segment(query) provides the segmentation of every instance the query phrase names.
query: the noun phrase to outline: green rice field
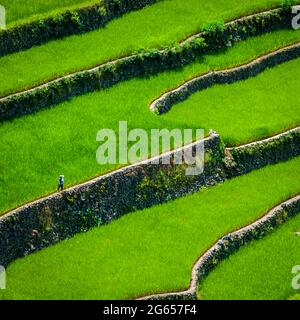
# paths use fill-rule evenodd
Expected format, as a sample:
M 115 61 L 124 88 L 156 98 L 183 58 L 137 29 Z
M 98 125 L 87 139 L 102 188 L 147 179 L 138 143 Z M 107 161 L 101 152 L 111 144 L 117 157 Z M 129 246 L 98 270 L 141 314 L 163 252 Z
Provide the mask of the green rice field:
M 7 26 L 10 27 L 20 23 L 23 23 L 58 13 L 63 12 L 68 9 L 79 7 L 87 6 L 90 4 L 97 3 L 97 0 L 33 0 L 1 0 L 1 5 L 5 7 L 6 11 L 6 16 Z
M 202 187 L 218 180 L 209 172 L 199 178 L 199 191 L 184 196 L 175 187 L 181 178 L 171 176 L 165 167 L 159 167 L 161 189 L 169 200 L 167 181 L 179 198 L 153 206 L 151 192 L 141 195 L 133 187 L 128 194 L 128 199 L 112 202 L 109 194 L 97 201 L 107 190 L 95 185 L 93 180 L 84 190 L 80 184 L 111 172 L 110 181 L 117 194 L 127 194 L 127 189 L 145 174 L 142 166 L 137 173 L 132 166 L 128 180 L 114 180 L 113 171 L 130 164 L 99 164 L 95 156 L 101 143 L 96 137 L 100 129 L 111 129 L 118 137 L 120 121 L 127 121 L 128 132 L 132 129 L 144 129 L 149 138 L 153 129 L 167 130 L 204 129 L 205 137 L 212 130 L 219 134 L 226 147 L 234 147 L 268 138 L 300 126 L 299 98 L 300 78 L 299 57 L 267 69 L 256 76 L 229 84 L 215 85 L 192 94 L 185 100 L 176 104 L 166 113 L 159 115 L 150 110 L 151 103 L 164 94 L 201 75 L 244 65 L 277 50 L 300 43 L 300 20 L 298 28 L 267 32 L 264 18 L 257 19 L 248 35 L 256 31 L 262 35 L 248 37 L 241 41 L 233 29 L 229 35 L 212 31 L 213 27 L 241 17 L 291 4 L 290 0 L 188 0 L 162 0 L 141 9 L 129 12 L 108 22 L 104 27 L 90 32 L 64 37 L 22 51 L 0 56 L 0 99 L 45 83 L 45 92 L 49 81 L 130 55 L 170 47 L 177 48 L 180 42 L 210 26 L 209 32 L 217 42 L 219 36 L 229 41 L 226 48 L 202 55 L 183 67 L 121 81 L 108 88 L 76 96 L 69 100 L 46 108 L 36 105 L 39 111 L 0 121 L 0 300 L 72 300 L 133 299 L 153 294 L 184 291 L 189 288 L 193 265 L 208 249 L 224 236 L 258 220 L 276 206 L 300 194 L 300 160 L 297 135 L 267 145 L 261 144 L 242 155 L 245 159 L 231 159 L 228 149 L 216 159 L 209 149 L 205 163 L 223 162 L 223 169 L 217 168 L 217 176 L 228 180 L 210 187 Z M 251 242 L 219 263 L 198 286 L 196 296 L 201 300 L 300 300 L 300 291 L 292 288 L 294 266 L 299 265 L 300 213 L 264 237 Z M 6 11 L 7 29 L 72 9 L 84 7 L 104 0 L 0 0 Z M 245 174 L 241 162 L 256 168 L 277 159 L 282 159 L 282 150 L 291 150 L 289 143 L 293 143 L 290 160 L 263 167 Z M 92 220 L 97 216 L 98 226 L 65 239 L 79 230 L 85 230 L 80 221 Z M 62 195 L 68 204 L 60 202 L 61 196 L 58 192 L 58 177 L 64 174 L 64 189 L 77 186 Z M 30 107 L 16 96 L 13 110 Z M 9 118 L 9 111 L 3 102 L 0 106 L 1 119 Z M 6 266 L 6 289 L 2 291 L 1 266 Z M 138 156 L 145 160 L 151 154 L 151 143 Z M 65 82 L 63 90 L 73 96 L 76 89 Z M 115 219 L 128 204 L 132 212 Z M 110 223 L 100 224 L 99 209 Z M 141 210 L 135 211 L 137 207 L 130 204 L 138 199 Z M 156 181 L 149 175 L 147 183 L 155 185 Z M 290 20 L 285 10 L 279 17 Z M 160 140 L 160 153 L 167 151 Z M 25 205 L 42 198 L 42 203 Z M 180 146 L 171 141 L 171 148 Z M 35 96 L 37 103 L 44 97 Z M 58 221 L 52 220 L 52 212 Z M 55 244 L 55 239 L 64 239 Z
M 270 51 L 295 41 L 300 33 L 291 31 L 279 31 L 279 32 L 256 37 L 240 43 L 236 46 L 221 53 L 206 56 L 201 60 L 182 69 L 163 73 L 147 78 L 135 79 L 121 83 L 109 89 L 81 96 L 46 110 L 1 124 L 0 129 L 0 147 L 1 151 L 0 167 L 2 171 L 0 178 L 0 213 L 38 197 L 53 192 L 56 188 L 56 172 L 64 172 L 66 177 L 66 185 L 70 186 L 116 168 L 112 165 L 98 165 L 96 158 L 97 143 L 96 134 L 101 128 L 111 128 L 118 131 L 119 120 L 128 120 L 128 128 L 143 128 L 149 132 L 152 128 L 194 128 L 214 129 L 220 134 L 226 143 L 232 145 L 260 139 L 299 125 L 297 90 L 299 86 L 299 68 L 294 67 L 299 63 L 299 59 L 279 66 L 262 74 L 258 77 L 228 86 L 217 86 L 193 96 L 182 105 L 177 105 L 167 114 L 160 117 L 150 112 L 149 107 L 151 101 L 165 91 L 177 86 L 188 79 L 211 69 L 222 69 L 244 63 Z M 189 108 L 184 106 L 202 96 L 206 104 L 198 102 Z M 239 92 L 238 100 L 232 98 Z M 280 90 L 283 88 L 293 88 L 290 90 Z M 264 103 L 272 99 L 272 104 Z M 235 119 L 238 112 L 239 118 Z M 289 104 L 285 103 L 289 98 Z M 273 116 L 269 117 L 270 112 Z
M 242 2 L 237 0 L 208 1 L 200 0 L 164 0 L 144 9 L 130 13 L 112 21 L 106 27 L 87 33 L 49 42 L 22 52 L 11 54 L 0 58 L 0 96 L 2 96 L 31 87 L 69 73 L 84 69 L 90 68 L 101 63 L 142 50 L 147 50 L 151 48 L 159 48 L 174 44 L 190 35 L 200 31 L 205 24 L 212 21 L 230 20 L 255 11 L 260 11 L 280 4 L 280 0 L 247 0 Z
M 248 300 L 285 300 L 291 297 L 296 298 L 297 291 L 292 287 L 292 279 L 296 276 L 292 272 L 293 267 L 300 264 L 299 251 L 300 241 L 300 237 L 294 233 L 300 229 L 300 213 L 297 216 L 286 223 L 277 230 L 263 239 L 251 243 L 226 259 L 213 271 L 209 275 L 200 286 L 199 293 L 200 298 L 211 300 L 239 300 L 243 299 Z M 298 289 L 298 297 L 300 292 Z
M 300 172 L 300 157 L 288 162 L 267 167 L 189 196 L 155 207 L 127 215 L 105 226 L 87 232 L 14 262 L 7 270 L 7 289 L 3 294 L 3 299 L 128 299 L 151 293 L 170 292 L 188 288 L 193 263 L 217 240 L 229 232 L 256 220 L 277 204 L 300 192 L 299 174 L 295 180 L 295 173 Z

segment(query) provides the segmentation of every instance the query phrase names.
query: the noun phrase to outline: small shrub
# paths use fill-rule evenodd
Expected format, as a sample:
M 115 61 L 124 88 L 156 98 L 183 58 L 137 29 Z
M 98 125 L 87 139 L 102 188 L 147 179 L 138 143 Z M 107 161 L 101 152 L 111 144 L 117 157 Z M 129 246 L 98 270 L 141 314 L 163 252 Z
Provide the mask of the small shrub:
M 294 5 L 294 0 L 282 0 L 281 5 L 282 9 L 285 11 L 290 11 L 292 6 Z
M 225 24 L 222 22 L 211 22 L 207 24 L 203 27 L 203 31 L 208 32 L 215 32 L 215 33 L 224 31 L 225 27 Z

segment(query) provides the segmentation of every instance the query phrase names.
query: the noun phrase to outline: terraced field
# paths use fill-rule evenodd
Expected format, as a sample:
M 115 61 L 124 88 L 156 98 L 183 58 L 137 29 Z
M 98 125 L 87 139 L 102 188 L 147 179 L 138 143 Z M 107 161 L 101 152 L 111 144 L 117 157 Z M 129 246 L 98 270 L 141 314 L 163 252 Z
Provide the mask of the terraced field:
M 54 191 L 57 172 L 66 172 L 68 186 L 93 177 L 101 173 L 116 169 L 113 165 L 99 165 L 95 162 L 96 134 L 100 128 L 111 128 L 118 131 L 119 120 L 127 120 L 129 128 L 145 128 L 148 132 L 153 128 L 205 128 L 207 133 L 210 127 L 219 132 L 226 143 L 235 144 L 257 140 L 299 125 L 297 90 L 300 81 L 299 69 L 294 67 L 299 61 L 295 60 L 268 71 L 256 78 L 226 87 L 214 87 L 191 98 L 184 104 L 189 104 L 191 99 L 205 97 L 204 112 L 199 112 L 199 101 L 191 107 L 177 106 L 169 113 L 160 117 L 153 115 L 149 109 L 150 101 L 162 92 L 176 86 L 188 79 L 211 69 L 223 69 L 247 62 L 260 55 L 294 42 L 300 33 L 291 31 L 281 31 L 277 34 L 269 34 L 242 42 L 229 50 L 214 56 L 208 55 L 203 57 L 203 61 L 197 62 L 182 69 L 168 72 L 147 78 L 135 79 L 121 83 L 110 89 L 78 97 L 53 108 L 3 124 L 0 126 L 2 156 L 0 160 L 1 166 L 6 174 L 1 176 L 2 182 L 0 188 L 0 211 L 4 211 L 40 196 Z M 290 103 L 284 109 L 280 108 L 289 96 Z M 28 182 L 32 179 L 36 181 L 28 190 Z M 279 91 L 278 87 L 294 88 L 290 90 Z M 239 99 L 232 101 L 239 89 Z M 224 93 L 216 98 L 216 90 Z M 260 86 L 266 86 L 266 91 L 261 91 Z M 237 120 L 235 116 L 237 112 L 241 115 Z M 227 98 L 225 108 L 222 102 Z M 22 161 L 15 163 L 15 159 L 22 159 Z M 253 91 L 248 91 L 248 83 Z M 272 104 L 263 102 L 273 100 Z M 274 73 L 280 75 L 274 78 Z M 268 117 L 271 112 L 274 116 Z
M 227 233 L 257 220 L 271 208 L 289 198 L 300 193 L 299 179 L 294 179 L 294 173 L 300 171 L 300 157 L 289 162 L 268 167 L 184 198 L 126 216 L 104 227 L 97 228 L 17 261 L 8 268 L 8 289 L 3 298 L 37 299 L 41 297 L 45 299 L 125 299 L 138 297 L 151 293 L 178 291 L 188 287 L 193 263 L 217 240 Z M 297 260 L 297 255 L 290 259 Z
M 296 234 L 300 224 L 300 214 L 282 226 L 275 232 L 267 237 L 258 241 L 253 242 L 248 246 L 243 248 L 237 253 L 231 256 L 217 267 L 200 286 L 200 298 L 205 299 L 219 299 L 234 300 L 247 299 L 253 300 L 257 299 L 262 300 L 267 299 L 274 300 L 284 300 L 295 296 L 295 291 L 291 285 L 291 280 L 295 275 L 292 274 L 292 268 L 298 264 L 299 243 L 300 239 Z M 263 281 L 264 286 L 260 285 Z
M 79 16 L 83 30 L 63 34 L 58 23 L 57 34 L 44 38 L 39 45 L 13 44 L 10 54 L 0 54 L 0 264 L 7 266 L 7 289 L 0 292 L 0 299 L 130 299 L 169 292 L 195 299 L 297 299 L 297 290 L 291 289 L 291 268 L 298 263 L 298 237 L 293 233 L 300 228 L 298 211 L 292 206 L 287 216 L 279 215 L 273 225 L 259 232 L 271 234 L 259 240 L 252 234 L 253 242 L 239 250 L 240 244 L 200 281 L 192 282 L 197 262 L 219 239 L 260 219 L 274 207 L 291 199 L 297 208 L 300 183 L 299 92 L 300 82 L 300 30 L 291 29 L 291 2 L 274 0 L 236 1 L 169 0 L 153 1 L 127 1 L 126 11 L 122 6 L 126 2 L 109 0 L 97 5 L 97 11 L 110 17 L 101 25 L 93 24 Z M 128 167 L 129 163 L 99 165 L 95 158 L 99 143 L 95 138 L 99 129 L 108 128 L 118 134 L 120 121 L 128 121 L 128 130 L 142 127 L 148 135 L 154 129 L 204 129 L 207 143 L 211 143 L 205 157 L 205 167 L 209 168 L 196 180 L 181 176 L 181 168 L 159 166 L 152 172 L 147 161 L 140 170 L 139 164 Z M 8 36 L 14 37 L 9 28 L 19 28 L 20 35 L 31 24 L 40 32 L 48 22 L 36 26 L 36 20 L 61 16 L 66 24 L 65 10 L 71 10 L 73 17 L 84 8 L 94 6 L 97 1 L 53 1 L 39 0 L 30 5 L 16 1 L 2 1 L 7 10 Z M 57 178 L 62 172 L 65 176 L 65 188 L 71 188 L 57 194 Z M 163 108 L 152 103 L 171 95 L 170 106 Z M 152 150 L 148 147 L 139 154 L 139 159 L 146 159 Z M 263 268 L 257 269 L 257 259 L 263 260 Z M 168 152 L 160 141 L 160 153 Z M 116 221 L 110 222 L 125 213 L 129 213 Z M 212 146 L 214 139 L 218 142 L 218 147 Z M 174 142 L 172 148 L 182 148 Z M 263 280 L 268 284 L 260 287 Z M 117 171 L 121 166 L 126 171 Z
M 191 0 L 187 3 L 183 0 L 166 0 L 139 11 L 134 12 L 113 21 L 105 27 L 93 32 L 66 38 L 44 44 L 22 52 L 0 58 L 0 97 L 24 89 L 79 70 L 87 69 L 108 61 L 140 51 L 170 46 L 194 34 L 199 33 L 206 24 L 212 21 L 229 21 L 256 11 L 260 12 L 267 8 L 276 7 L 278 0 L 254 0 L 241 2 L 237 0 L 218 1 L 218 11 L 214 10 L 215 2 L 211 1 L 209 5 L 197 0 Z
M 8 0 L 2 0 L 1 3 L 6 9 L 7 21 L 8 27 L 19 23 L 32 20 L 58 12 L 62 12 L 66 10 L 75 6 L 81 6 L 98 2 L 94 0 L 37 0 L 33 1 L 23 0 L 16 0 L 12 1 Z

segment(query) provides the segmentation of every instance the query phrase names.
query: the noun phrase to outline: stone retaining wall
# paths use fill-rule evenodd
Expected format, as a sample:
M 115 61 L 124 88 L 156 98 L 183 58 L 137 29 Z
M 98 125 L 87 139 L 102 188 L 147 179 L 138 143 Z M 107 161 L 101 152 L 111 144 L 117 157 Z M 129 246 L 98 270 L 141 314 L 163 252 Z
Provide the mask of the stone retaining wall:
M 256 76 L 267 69 L 300 57 L 300 43 L 284 48 L 259 58 L 249 63 L 236 68 L 234 68 L 222 71 L 212 72 L 192 79 L 176 89 L 166 93 L 156 100 L 150 105 L 150 110 L 158 114 L 162 114 L 168 112 L 172 106 L 185 100 L 196 92 L 203 90 L 218 84 L 229 84 Z
M 252 36 L 265 33 L 274 30 L 290 28 L 291 13 L 281 9 L 277 9 L 266 12 L 253 15 L 227 23 L 223 28 L 214 29 L 200 33 L 184 41 L 177 46 L 160 50 L 153 50 L 149 52 L 134 55 L 103 64 L 92 69 L 74 73 L 22 92 L 10 95 L 0 99 L 0 122 L 27 114 L 32 113 L 44 108 L 49 107 L 67 100 L 79 95 L 110 87 L 119 82 L 130 79 L 134 77 L 141 77 L 184 66 L 194 61 L 204 53 L 213 52 L 246 38 Z
M 237 176 L 243 174 L 270 164 L 272 164 L 287 160 L 293 157 L 300 155 L 300 127 L 298 127 L 267 139 L 233 148 L 227 148 L 226 150 L 227 174 L 231 177 Z
M 173 165 L 174 158 L 181 149 L 163 155 L 154 159 L 158 159 L 160 164 L 152 164 L 153 159 L 118 170 L 83 184 L 28 204 L 0 217 L 0 265 L 6 265 L 17 258 L 72 236 L 77 233 L 86 231 L 93 227 L 107 223 L 127 213 L 146 208 L 181 196 L 198 190 L 202 187 L 213 185 L 225 180 L 225 176 L 223 163 L 224 147 L 219 135 L 213 134 L 209 137 L 196 142 L 184 148 L 195 150 L 196 146 L 204 143 L 206 161 L 203 174 L 196 176 L 185 176 L 186 165 Z M 162 164 L 162 159 L 170 155 L 172 164 L 168 165 Z
M 118 170 L 59 193 L 54 194 L 23 206 L 0 217 L 0 265 L 6 265 L 17 258 L 70 237 L 77 233 L 86 231 L 93 227 L 107 223 L 127 213 L 142 209 L 198 191 L 203 187 L 211 186 L 255 169 L 300 155 L 300 126 L 280 135 L 254 143 L 234 148 L 225 149 L 223 142 L 218 135 L 212 132 L 208 138 L 196 142 L 183 148 L 194 150 L 198 146 L 204 143 L 205 153 L 205 163 L 203 175 L 195 176 L 186 176 L 186 164 L 174 165 L 174 157 L 183 150 L 181 148 L 158 157 Z M 171 165 L 163 165 L 162 160 L 166 157 L 171 157 Z M 159 164 L 153 164 L 153 160 L 158 160 Z
M 243 246 L 247 244 L 251 241 L 260 239 L 275 230 L 274 229 L 283 224 L 289 219 L 299 213 L 300 213 L 300 195 L 299 195 L 281 204 L 270 211 L 267 215 L 255 222 L 235 232 L 228 234 L 221 239 L 204 254 L 195 264 L 192 271 L 192 277 L 189 289 L 182 292 L 161 294 L 143 297 L 141 300 L 197 300 L 197 289 L 202 280 L 223 260 Z
M 37 20 L 28 23 L 20 24 L 6 30 L 0 30 L 0 56 L 28 49 L 36 45 L 39 45 L 52 40 L 75 34 L 79 34 L 97 29 L 105 26 L 110 21 L 128 12 L 142 8 L 149 5 L 162 0 L 105 0 L 88 6 L 72 10 L 66 10 L 65 12 Z

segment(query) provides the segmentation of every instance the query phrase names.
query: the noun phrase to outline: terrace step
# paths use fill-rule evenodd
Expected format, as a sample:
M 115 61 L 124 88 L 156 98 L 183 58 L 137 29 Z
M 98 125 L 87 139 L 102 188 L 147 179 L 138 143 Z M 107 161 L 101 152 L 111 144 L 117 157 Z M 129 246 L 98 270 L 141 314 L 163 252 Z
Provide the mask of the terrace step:
M 10 94 L 4 97 L 0 98 L 0 122 L 36 112 L 41 109 L 55 105 L 80 95 L 110 87 L 122 81 L 147 75 L 156 74 L 163 71 L 170 70 L 189 64 L 204 53 L 213 52 L 228 46 L 229 38 L 232 43 L 257 35 L 280 29 L 289 29 L 290 15 L 280 9 L 272 10 L 237 19 L 227 23 L 218 36 L 222 38 L 222 41 L 213 41 L 216 34 L 212 31 L 201 32 L 180 43 L 178 47 L 159 50 L 142 54 L 136 54 L 98 65 L 96 67 L 73 73 L 17 93 Z
M 195 78 L 186 82 L 177 88 L 166 93 L 151 103 L 150 110 L 158 114 L 163 114 L 169 111 L 175 104 L 180 103 L 187 99 L 192 95 L 197 92 L 204 90 L 217 84 L 232 84 L 232 83 L 248 79 L 254 77 L 268 69 L 300 57 L 300 42 L 286 47 L 260 57 L 249 63 L 233 68 L 217 71 L 213 71 Z
M 9 212 L 0 217 L 0 265 L 6 265 L 17 258 L 38 250 L 72 236 L 77 233 L 86 231 L 95 226 L 110 222 L 127 213 L 153 206 L 198 191 L 203 187 L 208 187 L 222 182 L 233 177 L 244 174 L 272 163 L 277 163 L 300 155 L 300 127 L 299 127 L 276 136 L 256 143 L 235 148 L 225 149 L 224 144 L 218 135 L 212 131 L 209 137 L 178 149 L 127 167 L 112 172 L 68 189 L 60 193 L 56 193 L 27 204 Z M 173 159 L 184 150 L 190 149 L 194 151 L 197 146 L 204 144 L 205 153 L 209 156 L 210 160 L 205 164 L 203 173 L 198 176 L 185 176 L 186 164 L 174 165 Z M 167 157 L 171 158 L 170 165 L 163 165 L 162 160 Z M 162 174 L 164 178 L 164 185 L 160 188 Z M 146 183 L 146 188 L 142 188 L 146 182 L 151 180 L 152 184 Z M 167 181 L 169 188 L 164 187 Z M 229 157 L 231 161 L 229 166 Z
M 258 220 L 238 230 L 226 235 L 220 239 L 207 251 L 202 255 L 194 265 L 189 289 L 181 292 L 176 292 L 152 295 L 139 298 L 137 300 L 197 300 L 197 288 L 203 279 L 223 260 L 238 250 L 243 246 L 266 235 L 295 215 L 300 213 L 300 195 L 298 195 L 280 204 L 268 212 L 268 213 Z

